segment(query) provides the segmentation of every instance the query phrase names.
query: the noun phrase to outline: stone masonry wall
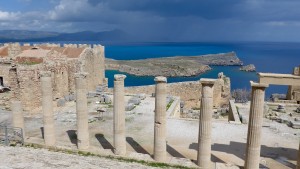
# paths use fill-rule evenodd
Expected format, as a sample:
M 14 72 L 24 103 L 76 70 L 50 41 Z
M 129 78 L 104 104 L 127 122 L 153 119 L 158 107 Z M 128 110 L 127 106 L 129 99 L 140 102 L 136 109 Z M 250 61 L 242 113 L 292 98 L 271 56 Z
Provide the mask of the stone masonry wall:
M 80 54 L 79 58 L 67 57 L 56 51 L 52 50 L 43 59 L 43 63 L 39 63 L 31 64 L 25 63 L 17 64 L 15 67 L 11 64 L 7 64 L 6 70 L 1 64 L 0 71 L 0 76 L 5 76 L 5 81 L 9 82 L 11 89 L 11 98 L 14 99 L 21 100 L 25 111 L 32 110 L 41 106 L 41 88 L 39 71 L 52 71 L 53 100 L 63 98 L 71 93 L 75 93 L 75 84 L 74 77 L 75 73 L 82 71 L 86 71 L 89 75 L 88 82 L 89 86 L 89 90 L 95 90 L 96 86 L 103 83 L 105 69 L 104 66 L 104 47 L 100 45 L 95 45 L 94 48 L 88 47 Z
M 5 61 L 1 61 L 0 59 L 0 77 L 4 78 L 3 79 L 3 82 L 4 86 L 10 86 L 9 79 L 9 70 L 11 66 L 10 63 L 9 63 Z
M 287 96 L 287 100 L 295 100 L 300 101 L 300 85 L 298 86 L 289 86 L 288 89 Z M 300 76 L 300 65 L 299 67 L 295 67 L 293 71 L 293 75 L 295 75 Z
M 199 108 L 200 106 L 201 89 L 202 87 L 201 83 L 198 81 L 191 81 L 189 82 L 168 83 L 167 86 L 167 93 L 168 95 L 179 96 L 181 100 L 185 102 L 185 108 Z M 225 85 L 216 85 L 219 87 L 214 88 L 214 93 L 219 93 L 220 96 L 217 94 L 214 95 L 214 103 L 215 107 L 219 107 L 223 105 L 228 105 L 230 96 L 230 82 L 229 78 L 225 77 L 226 81 Z M 144 93 L 150 95 L 155 92 L 155 85 L 147 85 L 147 86 L 125 87 L 125 93 L 129 94 L 133 94 Z M 108 92 L 112 92 L 113 88 L 110 88 Z

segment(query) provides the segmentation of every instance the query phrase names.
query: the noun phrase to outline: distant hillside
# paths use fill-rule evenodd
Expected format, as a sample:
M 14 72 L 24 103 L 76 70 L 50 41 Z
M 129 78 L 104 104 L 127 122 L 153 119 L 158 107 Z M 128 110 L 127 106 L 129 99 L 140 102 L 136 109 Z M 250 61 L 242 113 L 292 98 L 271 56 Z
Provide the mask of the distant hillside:
M 118 30 L 107 31 L 99 32 L 86 31 L 73 33 L 62 33 L 54 32 L 38 31 L 16 30 L 0 30 L 0 42 L 19 41 L 72 41 L 125 41 L 129 39 L 129 37 L 125 32 Z

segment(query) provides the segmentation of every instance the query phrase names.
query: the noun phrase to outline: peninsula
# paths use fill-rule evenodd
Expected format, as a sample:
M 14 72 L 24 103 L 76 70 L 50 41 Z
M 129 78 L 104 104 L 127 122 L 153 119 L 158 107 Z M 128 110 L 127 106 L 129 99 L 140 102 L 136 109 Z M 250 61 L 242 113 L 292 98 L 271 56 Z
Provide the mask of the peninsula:
M 120 60 L 106 59 L 106 70 L 116 70 L 138 76 L 158 76 L 158 75 L 170 77 L 176 77 L 180 76 L 182 77 L 195 76 L 204 73 L 209 70 L 211 70 L 210 66 L 213 65 L 231 66 L 236 65 L 243 65 L 242 61 L 237 57 L 235 52 L 231 52 L 227 53 L 211 54 L 206 55 L 192 56 L 181 56 L 167 57 L 136 60 Z

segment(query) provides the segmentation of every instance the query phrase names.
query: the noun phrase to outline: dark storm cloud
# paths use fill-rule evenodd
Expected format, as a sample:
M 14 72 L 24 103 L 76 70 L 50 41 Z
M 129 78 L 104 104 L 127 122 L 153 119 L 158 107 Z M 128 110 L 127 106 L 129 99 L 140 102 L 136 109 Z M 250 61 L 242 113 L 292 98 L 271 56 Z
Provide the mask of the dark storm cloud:
M 194 16 L 199 16 L 208 19 L 214 19 L 232 17 L 235 11 L 235 7 L 239 4 L 240 0 L 212 0 L 208 1 L 190 0 L 146 0 L 142 1 L 138 0 L 129 0 L 125 1 L 117 0 L 107 0 L 104 2 L 108 3 L 108 6 L 115 10 L 139 11 L 144 12 L 148 12 L 162 16 L 171 17 Z
M 70 32 L 87 30 L 98 31 L 118 29 L 128 33 L 134 38 L 142 40 L 163 41 L 201 41 L 212 40 L 216 41 L 227 40 L 276 40 L 299 41 L 300 37 L 298 31 L 300 28 L 300 0 L 51 0 L 46 11 L 11 11 L 0 8 L 0 25 L 1 27 L 30 28 L 31 23 L 35 23 L 35 28 L 44 30 L 51 29 Z M 21 0 L 25 2 L 34 4 L 34 0 Z

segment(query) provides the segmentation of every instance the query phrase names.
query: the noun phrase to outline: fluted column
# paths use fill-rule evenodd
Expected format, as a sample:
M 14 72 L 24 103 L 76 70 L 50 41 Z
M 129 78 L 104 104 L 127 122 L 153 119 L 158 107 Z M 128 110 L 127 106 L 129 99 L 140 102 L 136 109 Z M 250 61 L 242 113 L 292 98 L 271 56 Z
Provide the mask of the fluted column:
M 298 156 L 297 165 L 296 169 L 300 169 L 300 143 L 299 141 L 299 145 Z M 299 69 L 300 71 L 300 66 Z
M 265 90 L 268 86 L 267 84 L 263 84 L 255 83 L 251 81 L 252 91 L 252 95 L 249 119 L 248 127 L 247 144 L 245 164 L 244 168 L 247 169 L 259 169 L 260 156 L 261 144 L 261 134 L 263 119 L 264 102 L 265 94 Z
M 215 83 L 216 79 L 209 79 L 202 78 L 200 81 L 202 86 L 201 99 L 201 103 L 199 121 L 199 129 L 198 146 L 197 165 L 202 169 L 210 169 L 211 167 L 211 130 L 212 126 L 211 125 L 212 121 L 213 109 L 213 87 Z
M 167 80 L 166 77 L 158 76 L 160 77 L 155 77 L 154 81 L 156 82 L 155 95 L 155 112 L 154 133 L 154 158 L 155 160 L 160 162 L 164 162 L 166 158 L 166 84 Z
M 117 74 L 115 75 L 114 76 L 114 104 L 114 108 L 113 106 L 114 112 L 114 153 L 117 155 L 125 155 L 126 153 L 126 147 L 125 128 L 125 111 L 124 92 L 124 80 L 126 76 L 121 74 Z
M 12 117 L 13 115 L 12 119 L 13 127 L 20 128 L 22 129 L 23 138 L 25 139 L 25 132 L 24 119 L 22 105 L 21 101 L 15 101 L 17 100 L 11 102 Z
M 54 118 L 53 111 L 53 92 L 51 76 L 51 72 L 49 71 L 42 71 L 41 73 L 40 71 L 41 78 L 42 98 L 43 119 L 44 127 L 44 137 L 45 145 L 48 146 L 54 146 L 56 141 L 55 134 Z
M 76 102 L 77 122 L 77 143 L 78 149 L 83 150 L 85 150 L 89 148 L 89 137 L 88 118 L 87 98 L 87 73 L 82 72 L 80 73 L 76 73 L 75 76 L 76 97 Z

